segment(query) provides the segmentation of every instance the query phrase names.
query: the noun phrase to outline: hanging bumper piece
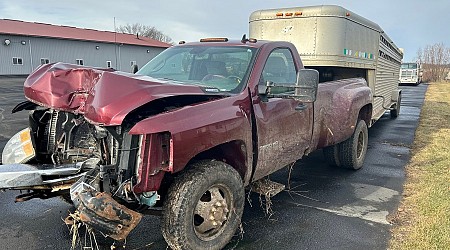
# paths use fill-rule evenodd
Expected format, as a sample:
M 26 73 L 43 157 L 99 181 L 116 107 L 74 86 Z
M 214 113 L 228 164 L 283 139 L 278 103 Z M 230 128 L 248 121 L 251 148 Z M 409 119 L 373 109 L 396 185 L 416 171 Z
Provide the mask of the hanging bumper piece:
M 121 241 L 125 240 L 128 235 L 139 223 L 142 217 L 140 213 L 134 211 L 118 203 L 110 194 L 103 192 L 99 192 L 91 185 L 89 183 L 88 179 L 93 176 L 88 171 L 88 173 L 72 186 L 70 192 L 72 200 L 75 206 L 78 220 L 89 227 L 115 240 Z M 66 220 L 66 224 L 72 224 L 73 217 L 69 216 Z

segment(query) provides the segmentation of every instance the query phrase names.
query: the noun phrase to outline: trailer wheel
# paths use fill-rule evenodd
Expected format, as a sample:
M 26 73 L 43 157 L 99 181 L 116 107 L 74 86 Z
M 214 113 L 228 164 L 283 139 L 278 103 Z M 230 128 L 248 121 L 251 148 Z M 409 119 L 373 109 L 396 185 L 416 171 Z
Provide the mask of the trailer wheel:
M 340 167 L 341 165 L 341 163 L 339 159 L 339 146 L 337 145 L 333 145 L 328 147 L 323 148 L 323 151 L 324 157 L 328 165 L 335 167 Z
M 163 207 L 163 215 L 161 229 L 164 237 L 169 246 L 173 249 L 221 249 L 230 241 L 234 234 L 240 223 L 244 207 L 245 194 L 242 180 L 238 172 L 226 163 L 208 160 L 209 161 L 202 161 L 192 164 L 187 171 L 183 173 L 176 179 L 169 189 L 167 197 Z
M 350 138 L 343 142 L 339 144 L 339 159 L 342 167 L 356 170 L 360 169 L 363 165 L 365 158 L 367 150 L 368 142 L 368 129 L 366 124 L 364 120 L 360 120 L 357 125 L 353 134 Z
M 390 114 L 391 118 L 395 118 L 394 119 L 398 117 L 400 113 L 401 101 L 401 93 L 398 98 L 397 104 L 396 102 L 394 109 L 390 110 Z

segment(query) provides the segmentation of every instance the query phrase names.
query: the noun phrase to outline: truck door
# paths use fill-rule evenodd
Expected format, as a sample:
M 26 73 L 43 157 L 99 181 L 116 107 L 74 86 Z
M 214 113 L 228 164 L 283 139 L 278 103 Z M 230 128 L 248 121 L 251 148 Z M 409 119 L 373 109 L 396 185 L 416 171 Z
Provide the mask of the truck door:
M 309 146 L 312 134 L 313 103 L 303 104 L 297 101 L 291 99 L 273 98 L 266 98 L 257 95 L 253 97 L 253 106 L 255 114 L 257 131 L 257 149 L 258 153 L 257 160 L 257 165 L 254 173 L 253 180 L 259 179 L 293 162 L 302 157 Z M 294 62 L 291 50 L 287 48 L 278 48 L 271 51 L 263 68 L 258 84 L 266 84 L 267 80 L 276 83 L 295 83 L 298 67 Z

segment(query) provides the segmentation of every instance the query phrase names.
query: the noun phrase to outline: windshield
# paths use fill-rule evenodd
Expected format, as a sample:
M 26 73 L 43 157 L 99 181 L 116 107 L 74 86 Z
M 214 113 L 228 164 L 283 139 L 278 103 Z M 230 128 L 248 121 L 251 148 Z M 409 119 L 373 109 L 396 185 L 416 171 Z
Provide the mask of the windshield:
M 404 69 L 417 69 L 417 63 L 402 63 L 401 68 Z
M 256 49 L 254 48 L 234 46 L 235 47 L 207 46 L 183 46 L 181 47 L 173 47 L 166 50 L 153 59 L 140 69 L 136 74 L 146 75 L 154 78 L 173 81 L 179 84 L 196 85 L 211 88 L 209 91 L 222 92 L 240 92 L 243 88 L 245 82 L 249 71 L 249 66 L 254 56 Z

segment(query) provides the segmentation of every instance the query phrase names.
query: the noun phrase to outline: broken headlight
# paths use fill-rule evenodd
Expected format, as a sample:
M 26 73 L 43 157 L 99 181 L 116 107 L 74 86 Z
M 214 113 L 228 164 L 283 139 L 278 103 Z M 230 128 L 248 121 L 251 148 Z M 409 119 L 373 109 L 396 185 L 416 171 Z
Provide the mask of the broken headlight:
M 35 157 L 35 151 L 31 139 L 30 129 L 27 128 L 15 134 L 6 144 L 2 153 L 2 164 L 25 163 Z

